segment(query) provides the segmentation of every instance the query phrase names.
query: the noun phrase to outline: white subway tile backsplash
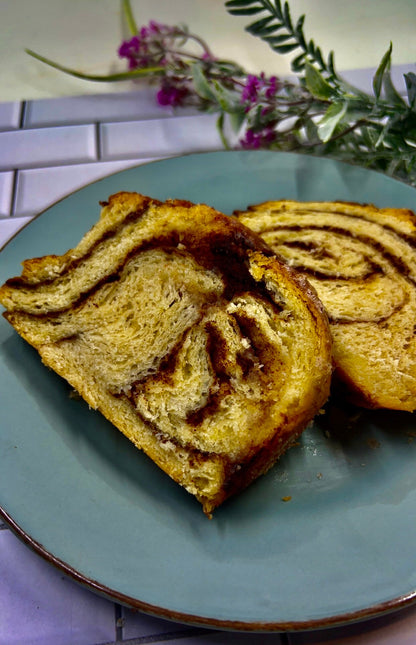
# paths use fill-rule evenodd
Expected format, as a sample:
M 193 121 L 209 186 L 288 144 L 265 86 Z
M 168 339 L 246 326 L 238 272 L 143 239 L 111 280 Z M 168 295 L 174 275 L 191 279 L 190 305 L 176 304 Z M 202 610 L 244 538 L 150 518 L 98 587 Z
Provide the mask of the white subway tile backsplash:
M 354 623 L 340 627 L 312 632 L 301 632 L 290 635 L 290 645 L 413 645 L 416 641 L 416 611 L 412 607 L 363 622 Z
M 148 161 L 189 152 L 223 149 L 216 127 L 216 116 L 198 113 L 192 108 L 176 111 L 156 105 L 156 88 L 136 86 L 137 90 L 127 93 L 27 101 L 23 106 L 20 102 L 0 104 L 0 248 L 38 213 L 75 190 L 102 177 Z M 416 631 L 416 612 L 410 608 L 380 620 L 329 630 L 283 634 L 248 634 L 205 630 L 151 617 L 113 604 L 74 584 L 18 541 L 0 521 L 0 644 L 51 645 L 92 645 L 121 642 L 162 642 L 173 645 L 310 645 L 379 645 L 392 642 L 398 645 L 413 645 Z M 374 69 L 346 71 L 344 75 L 350 82 L 370 92 Z M 416 66 L 394 66 L 392 74 L 400 92 L 405 93 L 403 73 L 416 70 Z
M 133 92 L 126 92 L 114 94 L 93 95 L 29 101 L 26 108 L 24 123 L 24 127 L 39 127 L 55 125 L 102 122 L 112 122 L 171 117 L 175 114 L 171 107 L 163 107 L 158 104 L 156 99 L 157 87 L 145 87 Z M 187 108 L 187 112 L 195 114 L 196 110 Z
M 221 149 L 222 145 L 216 126 L 217 115 L 197 115 L 169 119 L 101 124 L 101 153 L 103 159 L 116 159 L 141 156 L 142 157 L 153 157 L 163 155 L 171 155 L 183 152 L 192 152 Z
M 21 216 L 32 216 L 42 211 L 65 196 L 94 181 L 111 174 L 148 161 L 141 159 L 131 159 L 109 162 L 96 162 L 85 164 L 75 164 L 71 165 L 20 170 L 17 180 L 14 215 Z
M 94 95 L 29 101 L 27 105 L 24 123 L 24 127 L 35 127 L 65 124 L 88 123 L 101 121 L 116 121 L 151 118 L 169 116 L 169 113 L 158 105 L 155 99 L 155 89 L 149 88 L 144 88 L 136 92 L 102 95 Z
M 30 217 L 9 217 L 5 218 L 0 218 L 0 249 L 26 224 L 33 218 Z
M 373 68 L 363 68 L 359 69 L 347 70 L 340 72 L 340 76 L 348 82 L 358 88 L 368 93 L 372 94 L 373 90 L 372 86 L 374 74 L 376 70 Z M 395 65 L 391 70 L 391 77 L 394 85 L 399 93 L 403 95 L 407 94 L 404 74 L 411 72 L 416 72 L 416 64 L 412 65 L 408 64 L 403 64 L 399 65 Z
M 79 126 L 69 126 L 0 132 L 0 169 L 39 167 L 54 164 L 78 163 L 96 159 L 96 131 L 94 125 L 81 125 Z
M 114 604 L 76 585 L 25 546 L 8 530 L 2 530 L 0 534 L 0 549 L 1 553 L 0 566 L 0 644 L 49 645 L 66 645 L 74 643 L 81 645 L 107 642 L 114 639 Z
M 5 103 L 0 103 L 0 131 L 3 130 L 14 129 L 19 128 L 20 122 L 20 117 L 22 108 L 22 104 L 19 102 L 7 102 Z M 1 156 L 1 150 L 0 153 Z
M 125 640 L 136 638 L 145 638 L 150 642 L 166 641 L 167 635 L 174 632 L 177 634 L 179 632 L 190 637 L 194 634 L 204 630 L 198 630 L 190 626 L 183 625 L 179 625 L 170 621 L 143 614 L 123 607 L 122 610 L 123 632 L 123 636 Z
M 0 216 L 7 216 L 11 214 L 13 194 L 13 189 L 14 173 L 11 171 L 7 172 L 0 172 Z

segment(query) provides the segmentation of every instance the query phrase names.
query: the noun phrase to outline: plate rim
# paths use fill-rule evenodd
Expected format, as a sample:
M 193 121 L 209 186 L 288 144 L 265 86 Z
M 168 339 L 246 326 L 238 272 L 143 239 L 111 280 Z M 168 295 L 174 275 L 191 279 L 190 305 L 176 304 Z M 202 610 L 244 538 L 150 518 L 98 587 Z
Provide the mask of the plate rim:
M 279 156 L 287 156 L 326 162 L 330 162 L 370 174 L 383 177 L 385 179 L 399 184 L 405 187 L 416 191 L 416 186 L 412 186 L 401 179 L 393 177 L 380 171 L 370 168 L 366 168 L 347 160 L 338 159 L 324 155 L 310 154 L 305 155 L 296 151 L 274 151 L 262 149 L 236 149 L 234 150 L 227 150 L 193 151 L 175 154 L 175 155 L 154 159 L 150 158 L 142 163 L 130 166 L 107 174 L 97 179 L 94 179 L 67 193 L 62 197 L 57 199 L 34 215 L 5 242 L 0 248 L 0 254 L 4 251 L 9 244 L 25 229 L 41 216 L 48 211 L 67 199 L 87 188 L 102 181 L 129 171 L 134 171 L 142 167 L 149 166 L 155 164 L 167 162 L 192 156 L 199 157 L 218 155 L 225 155 L 234 154 L 247 155 L 265 154 Z
M 314 619 L 286 621 L 246 621 L 209 617 L 170 609 L 161 605 L 154 605 L 111 588 L 83 574 L 63 560 L 54 555 L 22 528 L 4 508 L 0 505 L 0 517 L 10 529 L 22 542 L 46 561 L 78 584 L 112 601 L 157 617 L 202 627 L 245 632 L 292 632 L 331 628 L 379 617 L 416 604 L 416 588 L 409 592 L 381 602 L 372 604 L 361 609 L 339 613 Z M 8 247 L 22 231 L 50 209 L 74 195 L 93 185 L 129 171 L 133 172 L 143 167 L 161 163 L 170 162 L 190 156 L 200 157 L 218 155 L 226 155 L 234 153 L 252 155 L 258 153 L 282 156 L 306 157 L 294 151 L 248 151 L 238 150 L 232 151 L 218 150 L 183 153 L 163 158 L 153 159 L 113 172 L 87 183 L 58 199 L 37 213 L 9 238 L 0 248 L 0 253 Z M 375 170 L 362 167 L 356 164 L 319 155 L 309 155 L 308 158 L 318 161 L 332 162 L 338 165 L 377 175 L 411 189 L 416 189 L 405 182 Z
M 396 611 L 410 607 L 416 604 L 416 590 L 391 599 L 356 611 L 342 613 L 327 617 L 302 621 L 248 621 L 214 618 L 172 610 L 162 606 L 154 605 L 122 593 L 84 575 L 63 560 L 55 556 L 41 544 L 26 533 L 4 508 L 0 506 L 0 517 L 17 537 L 33 551 L 56 569 L 63 573 L 74 582 L 111 601 L 116 602 L 128 608 L 138 610 L 144 613 L 159 618 L 211 629 L 215 628 L 227 631 L 262 633 L 294 632 L 333 628 L 356 623 L 390 614 Z

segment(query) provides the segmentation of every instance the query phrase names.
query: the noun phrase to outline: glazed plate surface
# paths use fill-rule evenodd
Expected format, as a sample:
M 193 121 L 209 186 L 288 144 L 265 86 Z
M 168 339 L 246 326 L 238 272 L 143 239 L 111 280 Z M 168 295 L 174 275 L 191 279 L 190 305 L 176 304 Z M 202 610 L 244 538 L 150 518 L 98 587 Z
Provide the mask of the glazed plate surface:
M 364 412 L 349 435 L 316 423 L 267 475 L 261 478 L 246 491 L 223 505 L 209 522 L 196 501 L 173 482 L 106 421 L 83 402 L 70 396 L 70 386 L 43 366 L 35 353 L 2 318 L 0 322 L 0 505 L 2 515 L 31 547 L 80 583 L 125 604 L 164 617 L 195 624 L 246 630 L 277 630 L 306 629 L 356 620 L 410 604 L 416 599 L 416 561 L 414 553 L 416 506 L 416 418 L 410 413 Z M 37 217 L 6 245 L 0 256 L 0 282 L 19 273 L 22 259 L 64 251 L 73 246 L 99 217 L 99 201 L 120 190 L 137 191 L 159 199 L 177 198 L 206 203 L 228 214 L 260 201 L 285 198 L 303 200 L 345 200 L 416 210 L 416 190 L 382 175 L 329 160 L 284 153 L 236 151 L 189 155 L 129 169 L 96 182 L 62 200 Z

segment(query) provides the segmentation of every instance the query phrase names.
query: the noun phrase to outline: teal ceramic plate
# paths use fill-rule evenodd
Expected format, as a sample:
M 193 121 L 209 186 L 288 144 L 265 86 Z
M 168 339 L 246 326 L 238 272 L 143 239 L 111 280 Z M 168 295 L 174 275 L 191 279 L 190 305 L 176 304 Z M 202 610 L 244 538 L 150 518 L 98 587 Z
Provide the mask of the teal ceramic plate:
M 314 426 L 272 470 L 241 495 L 223 505 L 209 522 L 196 501 L 167 477 L 97 413 L 81 401 L 71 398 L 68 385 L 42 365 L 36 353 L 23 342 L 2 318 L 0 325 L 0 504 L 3 516 L 30 546 L 77 581 L 124 604 L 164 617 L 201 625 L 248 630 L 284 630 L 322 627 L 374 616 L 412 603 L 416 598 L 416 564 L 414 545 L 416 506 L 416 424 L 413 415 L 402 413 L 364 413 L 350 436 L 328 439 L 324 427 Z M 0 254 L 0 281 L 20 273 L 20 260 L 48 253 L 61 253 L 74 244 L 99 216 L 99 201 L 120 190 L 134 190 L 162 199 L 172 197 L 207 203 L 227 213 L 267 199 L 286 198 L 372 202 L 377 205 L 416 208 L 416 190 L 370 171 L 323 159 L 258 151 L 254 152 L 224 152 L 184 156 L 127 170 L 89 185 L 46 210 L 18 234 Z

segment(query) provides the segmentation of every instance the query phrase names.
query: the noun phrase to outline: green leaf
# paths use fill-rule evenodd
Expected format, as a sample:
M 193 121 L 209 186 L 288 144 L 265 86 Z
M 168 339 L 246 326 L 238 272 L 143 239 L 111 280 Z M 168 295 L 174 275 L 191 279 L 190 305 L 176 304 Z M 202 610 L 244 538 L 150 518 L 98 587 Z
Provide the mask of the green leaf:
M 388 119 L 380 131 L 379 136 L 375 144 L 375 148 L 377 148 L 385 144 L 385 143 L 388 138 L 392 141 L 395 136 L 392 132 L 395 129 L 401 118 L 400 114 L 396 114 Z
M 301 15 L 296 24 L 294 32 L 299 42 L 299 44 L 305 51 L 307 47 L 307 46 L 305 38 L 303 32 L 303 28 L 305 17 L 305 15 Z
M 293 32 L 294 31 L 293 26 L 291 19 L 290 11 L 288 2 L 285 2 L 283 12 L 285 23 L 289 31 Z
M 395 87 L 392 81 L 390 71 L 386 70 L 383 80 L 383 86 L 385 98 L 388 102 L 399 107 L 406 108 L 406 103 Z
M 163 73 L 165 71 L 163 67 L 154 67 L 135 69 L 127 72 L 123 72 L 105 75 L 98 75 L 86 74 L 59 64 L 49 59 L 44 57 L 29 49 L 25 49 L 25 52 L 34 58 L 60 71 L 77 78 L 84 80 L 99 82 L 111 82 L 129 80 L 139 77 L 144 76 Z
M 322 56 L 321 49 L 318 47 L 316 47 L 314 53 L 314 57 L 316 61 L 317 61 L 319 65 L 321 70 L 325 70 L 326 68 L 326 66 Z
M 304 127 L 308 142 L 309 141 L 315 142 L 318 138 L 318 134 L 317 127 L 313 120 L 309 118 L 305 121 Z
M 240 131 L 246 119 L 246 114 L 244 108 L 238 109 L 229 113 L 229 119 L 232 130 L 236 133 Z
M 307 62 L 305 64 L 305 80 L 307 88 L 315 98 L 322 100 L 328 100 L 333 97 L 334 91 L 331 85 L 327 82 L 319 71 L 313 66 Z
M 220 111 L 216 124 L 217 130 L 218 132 L 224 148 L 229 150 L 229 146 L 224 130 L 224 113 Z
M 298 56 L 294 59 L 292 60 L 291 64 L 291 68 L 295 73 L 299 73 L 300 72 L 304 69 L 305 65 L 305 54 L 304 52 Z
M 253 23 L 246 27 L 246 31 L 247 31 L 253 35 L 260 35 L 264 33 L 268 33 L 270 29 L 274 31 L 276 27 L 273 24 L 270 28 L 270 23 L 274 20 L 273 16 L 268 16 Z
M 245 7 L 239 8 L 229 8 L 227 7 L 230 14 L 235 15 L 254 15 L 263 11 L 263 7 L 258 5 L 256 6 L 243 8 Z
M 273 8 L 275 14 L 278 18 L 280 21 L 284 21 L 284 16 L 281 3 L 280 0 L 275 0 L 271 2 L 267 2 L 267 0 L 266 0 L 265 4 L 270 4 L 274 5 Z
M 328 56 L 328 61 L 327 66 L 330 73 L 335 77 L 337 76 L 336 74 L 335 67 L 334 56 L 334 52 L 332 51 L 331 50 Z
M 253 4 L 253 0 L 227 0 L 225 3 L 227 9 L 231 7 L 232 8 L 236 7 L 237 8 L 241 8 L 248 7 Z
M 391 61 L 392 47 L 392 43 L 390 43 L 390 47 L 384 55 L 377 69 L 373 79 L 373 88 L 374 94 L 377 100 L 380 98 L 381 92 L 383 85 L 383 80 L 385 72 L 390 69 Z
M 240 102 L 240 95 L 236 92 L 225 87 L 218 80 L 210 80 L 204 73 L 200 63 L 194 63 L 190 65 L 195 91 L 200 97 L 215 104 L 217 108 L 220 108 L 222 112 L 229 113 L 237 112 L 243 109 Z
M 267 36 L 263 37 L 263 40 L 269 44 L 270 46 L 274 46 L 281 43 L 285 43 L 293 37 L 289 34 L 279 34 L 281 35 Z
M 281 54 L 284 54 L 289 53 L 293 51 L 298 48 L 298 43 L 296 42 L 294 43 L 286 44 L 278 45 L 280 44 L 275 45 L 271 45 L 272 49 Z
M 216 97 L 208 80 L 203 72 L 200 63 L 194 63 L 190 65 L 192 77 L 195 89 L 195 90 L 200 97 L 209 101 L 215 101 Z
M 239 98 L 238 100 L 236 92 L 231 91 L 223 86 L 219 81 L 213 80 L 212 83 L 212 89 L 215 99 L 218 103 L 222 111 L 229 113 L 235 111 L 236 105 L 240 108 Z
M 347 111 L 348 105 L 346 101 L 341 103 L 334 103 L 330 105 L 325 114 L 318 125 L 318 135 L 321 141 L 326 142 L 330 139 L 337 125 L 341 122 Z
M 411 110 L 416 110 L 416 73 L 410 72 L 404 75 L 406 85 L 408 98 L 409 106 Z

